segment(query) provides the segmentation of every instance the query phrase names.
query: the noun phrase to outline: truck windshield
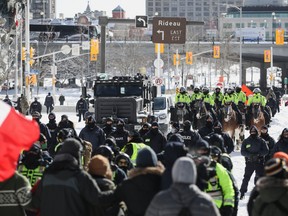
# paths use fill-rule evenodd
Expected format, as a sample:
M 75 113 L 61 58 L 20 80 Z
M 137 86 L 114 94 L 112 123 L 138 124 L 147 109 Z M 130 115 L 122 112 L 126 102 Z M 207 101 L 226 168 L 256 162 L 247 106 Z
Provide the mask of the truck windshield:
M 164 97 L 156 97 L 155 99 L 154 97 L 153 103 L 154 101 L 153 108 L 155 110 L 162 110 L 166 109 L 166 98 Z
M 97 84 L 95 87 L 95 90 L 94 95 L 97 97 L 112 97 L 131 96 L 142 96 L 142 87 L 138 85 L 133 85 L 115 84 L 110 84 L 105 83 L 101 84 Z

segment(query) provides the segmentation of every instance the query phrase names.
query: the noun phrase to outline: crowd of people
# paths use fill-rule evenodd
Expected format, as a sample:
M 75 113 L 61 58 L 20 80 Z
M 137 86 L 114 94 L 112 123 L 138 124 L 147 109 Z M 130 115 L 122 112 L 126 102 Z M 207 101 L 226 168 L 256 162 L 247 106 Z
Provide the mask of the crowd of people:
M 5 192 L 15 185 L 15 199 L 1 205 L 0 214 L 7 215 L 158 215 L 217 215 L 228 216 L 237 215 L 239 199 L 244 198 L 251 175 L 256 171 L 255 182 L 255 187 L 250 198 L 248 208 L 249 215 L 267 215 L 273 210 L 284 216 L 286 211 L 285 202 L 287 198 L 286 170 L 288 138 L 288 128 L 283 130 L 277 143 L 269 134 L 267 125 L 263 127 L 259 133 L 254 126 L 250 127 L 250 136 L 244 140 L 241 149 L 241 153 L 245 158 L 245 173 L 240 189 L 232 173 L 233 164 L 229 154 L 234 150 L 234 142 L 222 129 L 220 121 L 214 121 L 212 116 L 206 117 L 206 125 L 198 131 L 192 130 L 192 124 L 189 120 L 185 121 L 181 129 L 179 123 L 172 123 L 170 132 L 166 136 L 160 131 L 158 122 L 145 123 L 139 131 L 129 131 L 125 129 L 125 120 L 108 118 L 102 129 L 96 122 L 92 115 L 85 116 L 85 126 L 78 135 L 71 120 L 66 115 L 62 115 L 60 121 L 56 123 L 56 116 L 52 111 L 48 116 L 49 122 L 45 124 L 41 122 L 41 112 L 34 110 L 32 114 L 33 119 L 38 122 L 41 134 L 38 141 L 33 145 L 29 151 L 24 151 L 20 156 L 17 171 L 14 176 L 4 182 L 0 182 L 0 195 L 8 196 Z M 267 194 L 272 189 L 279 190 L 276 195 L 268 199 Z

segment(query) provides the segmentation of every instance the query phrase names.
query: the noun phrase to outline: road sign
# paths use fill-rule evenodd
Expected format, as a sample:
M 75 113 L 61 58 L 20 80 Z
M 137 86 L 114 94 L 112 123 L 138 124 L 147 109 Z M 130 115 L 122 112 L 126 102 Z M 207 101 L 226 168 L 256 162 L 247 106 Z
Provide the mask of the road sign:
M 70 53 L 71 49 L 69 45 L 63 45 L 61 48 L 62 53 L 66 55 Z
M 184 44 L 186 40 L 186 18 L 157 17 L 153 17 L 153 28 L 152 39 L 153 43 L 157 43 L 176 44 Z
M 154 62 L 154 67 L 157 68 L 158 68 L 158 65 L 161 69 L 164 65 L 164 63 L 162 59 L 155 59 Z
M 135 21 L 136 27 L 145 28 L 149 27 L 148 26 L 148 16 L 136 16 Z
M 160 86 L 164 85 L 163 84 L 163 79 L 159 77 L 156 77 L 154 81 L 155 85 Z

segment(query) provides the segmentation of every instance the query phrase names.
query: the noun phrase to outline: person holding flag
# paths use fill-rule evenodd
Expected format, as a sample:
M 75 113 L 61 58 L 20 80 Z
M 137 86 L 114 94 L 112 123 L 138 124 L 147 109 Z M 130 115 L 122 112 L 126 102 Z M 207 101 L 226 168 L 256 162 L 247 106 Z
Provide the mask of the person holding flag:
M 37 141 L 40 135 L 40 130 L 38 124 L 34 120 L 30 120 L 17 112 L 11 107 L 3 102 L 0 101 L 0 176 L 0 196 L 8 199 L 2 199 L 0 211 L 0 215 L 21 215 L 25 216 L 25 208 L 29 208 L 31 201 L 31 185 L 27 179 L 16 171 L 17 162 L 21 151 L 24 150 L 29 150 L 33 143 Z

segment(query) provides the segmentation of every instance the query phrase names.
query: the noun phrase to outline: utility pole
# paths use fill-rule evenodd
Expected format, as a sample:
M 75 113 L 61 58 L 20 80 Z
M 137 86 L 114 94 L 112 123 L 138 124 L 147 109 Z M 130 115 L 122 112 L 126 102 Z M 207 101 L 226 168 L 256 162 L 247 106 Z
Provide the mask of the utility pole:
M 30 15 L 29 17 L 30 11 L 30 1 L 28 0 L 26 0 L 25 13 L 25 42 L 26 52 L 25 69 L 25 76 L 28 77 L 28 81 L 26 84 L 26 89 L 25 94 L 28 101 L 29 102 L 31 98 L 30 91 L 30 85 L 29 81 L 30 71 L 30 28 L 30 19 L 29 21 Z

